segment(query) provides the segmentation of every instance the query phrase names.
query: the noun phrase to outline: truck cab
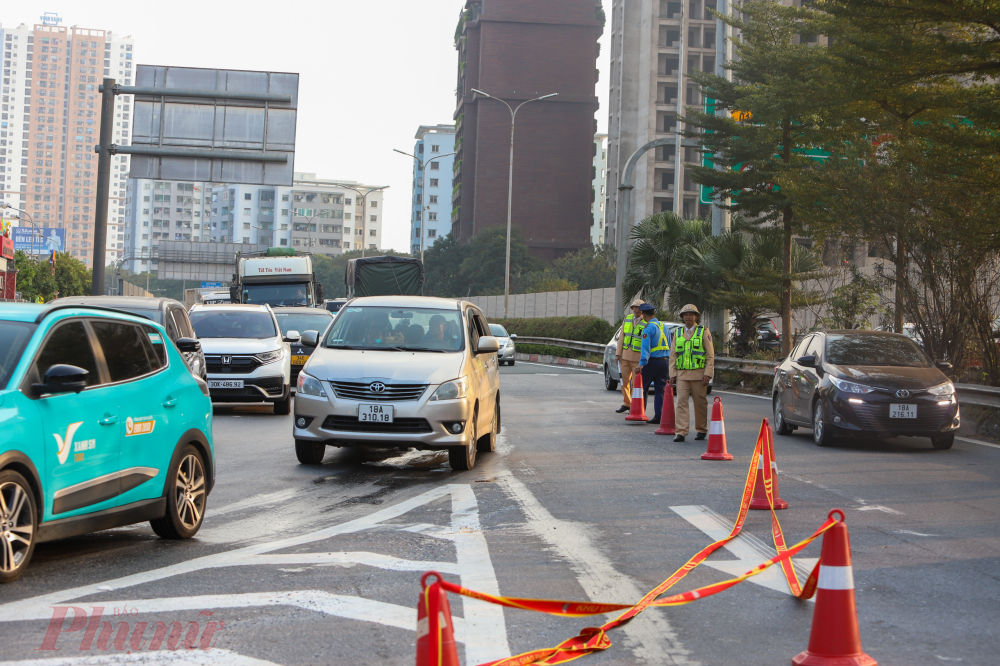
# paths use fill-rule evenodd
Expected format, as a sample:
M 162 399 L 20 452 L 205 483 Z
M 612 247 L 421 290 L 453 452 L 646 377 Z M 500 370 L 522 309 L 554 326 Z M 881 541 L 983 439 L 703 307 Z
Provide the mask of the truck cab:
M 311 254 L 296 252 L 290 248 L 270 248 L 262 253 L 238 254 L 236 271 L 230 293 L 232 303 L 267 305 L 274 307 L 302 306 L 311 307 L 323 307 L 323 286 L 315 280 Z

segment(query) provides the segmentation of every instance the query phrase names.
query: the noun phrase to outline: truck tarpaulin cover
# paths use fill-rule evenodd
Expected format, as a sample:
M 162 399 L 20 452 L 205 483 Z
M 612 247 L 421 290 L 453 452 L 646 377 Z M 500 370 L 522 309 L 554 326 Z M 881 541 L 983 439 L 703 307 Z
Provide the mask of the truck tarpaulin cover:
M 423 265 L 418 258 L 387 256 L 350 259 L 347 264 L 345 278 L 349 298 L 354 297 L 385 295 L 419 295 L 424 279 Z

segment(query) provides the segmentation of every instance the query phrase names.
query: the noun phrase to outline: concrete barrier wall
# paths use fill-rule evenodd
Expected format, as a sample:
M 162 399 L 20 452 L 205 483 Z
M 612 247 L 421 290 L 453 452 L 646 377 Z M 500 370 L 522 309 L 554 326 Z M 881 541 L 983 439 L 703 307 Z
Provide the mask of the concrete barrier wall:
M 603 318 L 613 325 L 621 315 L 614 305 L 614 288 L 590 290 L 549 292 L 509 295 L 509 316 L 513 318 L 530 318 L 591 315 Z M 472 297 L 467 299 L 481 308 L 487 317 L 500 318 L 504 317 L 504 295 Z

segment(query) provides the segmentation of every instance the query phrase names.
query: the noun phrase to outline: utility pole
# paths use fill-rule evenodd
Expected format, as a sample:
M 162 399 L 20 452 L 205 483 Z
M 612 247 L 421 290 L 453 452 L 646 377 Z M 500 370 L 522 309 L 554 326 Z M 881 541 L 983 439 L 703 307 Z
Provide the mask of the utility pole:
M 429 164 L 445 157 L 456 155 L 458 152 L 453 152 L 436 156 L 424 161 L 414 155 L 397 149 L 392 149 L 396 152 L 411 157 L 417 161 L 418 165 L 418 171 L 422 174 L 421 179 L 421 188 L 424 199 L 428 197 L 426 183 L 426 168 Z M 427 217 L 430 206 L 429 207 L 429 199 L 423 202 L 422 216 L 420 230 L 420 254 L 421 264 L 423 264 L 424 256 L 424 241 Z
M 94 243 L 92 263 L 92 295 L 104 295 L 106 241 L 107 235 L 107 224 L 110 189 L 115 93 L 115 79 L 104 77 L 101 89 L 101 119 L 99 144 L 96 148 L 98 155 L 97 195 L 95 205 Z

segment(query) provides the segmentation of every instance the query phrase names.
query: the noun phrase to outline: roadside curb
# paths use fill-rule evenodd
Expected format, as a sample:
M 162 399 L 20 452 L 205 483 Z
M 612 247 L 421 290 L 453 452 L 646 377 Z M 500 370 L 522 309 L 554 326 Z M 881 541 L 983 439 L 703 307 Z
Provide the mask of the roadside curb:
M 603 369 L 603 364 L 589 362 L 550 355 L 515 353 L 515 360 L 542 363 L 542 364 L 561 365 L 599 370 Z

